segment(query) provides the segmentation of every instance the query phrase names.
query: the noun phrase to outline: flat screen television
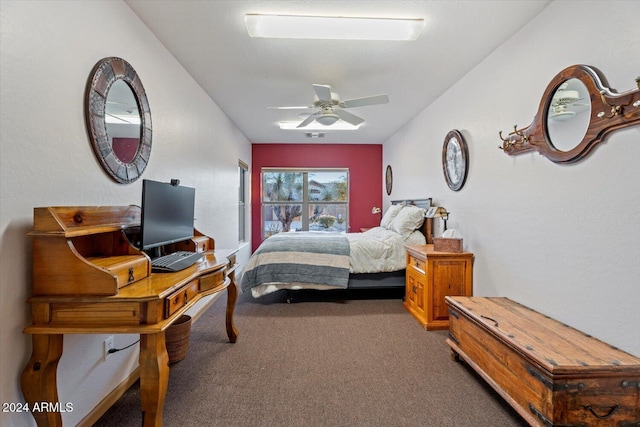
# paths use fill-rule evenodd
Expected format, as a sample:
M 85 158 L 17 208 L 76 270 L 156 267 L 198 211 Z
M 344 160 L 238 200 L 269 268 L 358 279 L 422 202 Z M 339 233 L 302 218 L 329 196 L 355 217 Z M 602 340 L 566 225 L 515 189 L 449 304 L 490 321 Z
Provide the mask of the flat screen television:
M 144 251 L 165 245 L 189 239 L 194 237 L 195 189 L 170 183 L 164 183 L 145 179 L 143 182 L 141 212 L 141 228 L 140 249 Z

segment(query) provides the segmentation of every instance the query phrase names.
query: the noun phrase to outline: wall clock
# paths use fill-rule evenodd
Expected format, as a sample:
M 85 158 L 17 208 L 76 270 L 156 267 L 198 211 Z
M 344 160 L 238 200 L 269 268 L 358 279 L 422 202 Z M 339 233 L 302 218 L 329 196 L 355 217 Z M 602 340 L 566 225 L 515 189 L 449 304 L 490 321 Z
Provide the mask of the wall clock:
M 442 151 L 442 162 L 445 179 L 449 187 L 454 191 L 460 190 L 463 186 L 466 180 L 468 169 L 468 148 L 466 142 L 458 130 L 452 130 L 446 135 Z
M 390 165 L 388 165 L 386 169 L 385 177 L 386 189 L 387 195 L 390 195 L 392 190 L 393 183 L 393 179 L 392 170 Z

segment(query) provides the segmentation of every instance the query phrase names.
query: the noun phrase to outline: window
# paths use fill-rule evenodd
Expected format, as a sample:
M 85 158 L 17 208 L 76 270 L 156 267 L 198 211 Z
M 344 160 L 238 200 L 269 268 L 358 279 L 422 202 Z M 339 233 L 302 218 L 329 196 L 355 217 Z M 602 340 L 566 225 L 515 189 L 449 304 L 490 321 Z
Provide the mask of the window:
M 344 232 L 348 231 L 348 169 L 311 169 L 307 170 L 262 168 L 262 222 L 263 238 L 280 232 L 297 231 L 311 231 Z
M 248 165 L 241 161 L 239 161 L 239 165 L 238 169 L 239 173 L 239 204 L 238 217 L 239 231 L 238 238 L 239 242 L 246 242 L 246 225 L 247 213 L 246 215 L 247 205 L 246 203 L 247 199 L 247 185 Z

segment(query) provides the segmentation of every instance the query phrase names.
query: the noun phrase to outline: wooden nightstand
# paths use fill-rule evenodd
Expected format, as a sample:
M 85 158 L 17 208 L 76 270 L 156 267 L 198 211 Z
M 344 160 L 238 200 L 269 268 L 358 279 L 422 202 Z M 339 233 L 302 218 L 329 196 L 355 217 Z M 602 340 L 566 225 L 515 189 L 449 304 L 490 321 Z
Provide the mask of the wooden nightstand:
M 445 301 L 445 296 L 472 296 L 473 267 L 474 255 L 468 252 L 459 253 L 434 251 L 432 243 L 425 245 L 405 245 L 406 251 L 406 285 L 404 306 L 418 321 L 426 330 L 448 329 L 449 325 L 448 307 Z

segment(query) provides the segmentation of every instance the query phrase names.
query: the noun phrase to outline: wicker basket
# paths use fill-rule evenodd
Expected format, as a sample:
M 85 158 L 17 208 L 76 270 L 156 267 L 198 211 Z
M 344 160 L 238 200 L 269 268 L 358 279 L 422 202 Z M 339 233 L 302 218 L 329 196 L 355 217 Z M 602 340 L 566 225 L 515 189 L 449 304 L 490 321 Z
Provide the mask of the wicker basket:
M 187 315 L 182 315 L 172 324 L 168 327 L 165 333 L 166 347 L 169 359 L 169 363 L 174 363 L 180 361 L 185 358 L 188 350 L 191 325 L 191 317 Z

